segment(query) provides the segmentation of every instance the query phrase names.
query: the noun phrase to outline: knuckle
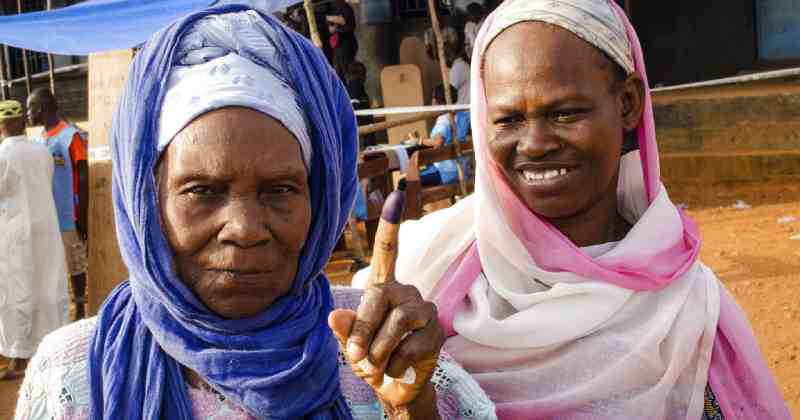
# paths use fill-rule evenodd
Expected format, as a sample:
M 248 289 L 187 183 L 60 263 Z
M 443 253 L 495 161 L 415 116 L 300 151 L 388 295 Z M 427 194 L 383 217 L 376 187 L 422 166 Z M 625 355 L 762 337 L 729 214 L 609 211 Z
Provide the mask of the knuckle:
M 403 294 L 408 297 L 416 301 L 421 301 L 423 300 L 421 294 L 418 289 L 414 286 L 410 285 L 401 285 Z
M 414 312 L 407 307 L 401 306 L 402 307 L 395 308 L 392 313 L 392 320 L 396 329 L 401 330 L 405 330 L 410 329 L 414 322 L 415 318 Z
M 425 313 L 429 315 L 431 321 L 437 319 L 437 308 L 435 304 L 427 301 L 423 303 L 423 306 Z
M 421 358 L 423 352 L 416 343 L 408 342 L 401 346 L 396 349 L 395 353 L 395 357 L 400 360 L 403 360 L 412 362 L 416 361 Z
M 373 285 L 364 291 L 364 301 L 382 301 L 386 299 L 386 291 L 383 285 Z
M 354 323 L 351 332 L 351 338 L 357 339 L 362 338 L 367 338 L 371 336 L 374 330 L 375 326 L 372 322 L 365 320 L 357 319 Z

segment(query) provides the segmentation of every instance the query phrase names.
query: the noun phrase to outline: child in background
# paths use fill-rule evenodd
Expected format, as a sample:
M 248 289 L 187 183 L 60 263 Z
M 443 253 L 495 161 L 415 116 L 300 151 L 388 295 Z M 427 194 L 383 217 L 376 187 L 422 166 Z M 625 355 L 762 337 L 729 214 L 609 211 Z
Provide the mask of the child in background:
M 423 186 L 427 186 L 454 183 L 458 182 L 458 172 L 455 160 L 436 162 L 420 173 L 420 179 Z M 438 117 L 429 137 L 420 140 L 420 144 L 434 148 L 452 144 L 452 129 L 449 114 L 445 114 Z M 459 142 L 464 143 L 470 131 L 470 120 L 468 111 L 463 111 L 456 114 L 456 136 Z M 432 105 L 441 105 L 445 103 L 444 85 L 440 84 L 435 87 L 432 97 Z M 461 162 L 465 177 L 469 175 L 469 160 L 462 156 Z M 456 89 L 450 86 L 453 97 L 457 95 Z

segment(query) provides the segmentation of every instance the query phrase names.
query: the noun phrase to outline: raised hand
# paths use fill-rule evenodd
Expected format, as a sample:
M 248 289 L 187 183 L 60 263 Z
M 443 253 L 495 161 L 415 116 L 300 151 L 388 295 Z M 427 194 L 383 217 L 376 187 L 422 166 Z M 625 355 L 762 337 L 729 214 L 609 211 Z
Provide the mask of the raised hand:
M 336 310 L 329 315 L 329 324 L 337 338 L 354 372 L 371 386 L 380 400 L 385 410 L 393 419 L 437 419 L 436 396 L 430 379 L 437 366 L 438 356 L 445 339 L 444 331 L 438 323 L 435 305 L 424 300 L 416 288 L 396 282 L 394 278 L 394 266 L 396 258 L 399 222 L 403 207 L 403 190 L 397 190 L 387 199 L 376 236 L 370 278 L 357 312 L 349 310 Z

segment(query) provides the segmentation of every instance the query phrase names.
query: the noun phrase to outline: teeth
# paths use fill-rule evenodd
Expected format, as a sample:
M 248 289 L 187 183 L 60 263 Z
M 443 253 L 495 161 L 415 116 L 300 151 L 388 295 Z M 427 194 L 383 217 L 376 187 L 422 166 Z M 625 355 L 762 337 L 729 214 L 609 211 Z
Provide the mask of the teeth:
M 558 169 L 554 169 L 543 171 L 533 171 L 529 170 L 523 171 L 523 175 L 527 181 L 533 181 L 548 180 L 556 178 L 565 175 L 570 171 L 566 168 L 560 168 Z

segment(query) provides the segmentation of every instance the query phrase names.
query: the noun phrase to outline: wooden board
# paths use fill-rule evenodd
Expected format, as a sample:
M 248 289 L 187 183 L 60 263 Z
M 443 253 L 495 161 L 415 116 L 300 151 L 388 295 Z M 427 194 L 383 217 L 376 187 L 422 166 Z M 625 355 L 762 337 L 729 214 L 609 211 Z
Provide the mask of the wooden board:
M 89 233 L 88 310 L 88 316 L 94 315 L 110 292 L 123 280 L 127 277 L 127 271 L 119 252 L 113 213 L 111 181 L 112 177 L 112 167 L 108 151 L 110 129 L 117 102 L 123 88 L 133 56 L 132 50 L 93 54 L 89 58 L 89 119 L 90 145 L 89 174 L 90 194 L 89 217 Z
M 424 100 L 422 76 L 420 70 L 416 65 L 408 64 L 404 65 L 385 66 L 381 73 L 381 87 L 385 107 L 416 106 L 421 106 L 425 104 Z M 427 136 L 429 131 L 428 123 L 423 121 L 388 129 L 389 144 L 397 144 L 406 139 L 409 133 L 416 131 L 422 136 Z M 407 115 L 399 115 L 387 116 L 387 121 L 407 117 Z
M 437 61 L 431 59 L 426 52 L 423 40 L 415 36 L 410 36 L 403 39 L 400 45 L 399 54 L 399 64 L 414 64 L 420 68 L 422 79 L 423 95 L 426 104 L 430 104 L 432 91 L 435 86 L 441 83 L 441 70 Z

